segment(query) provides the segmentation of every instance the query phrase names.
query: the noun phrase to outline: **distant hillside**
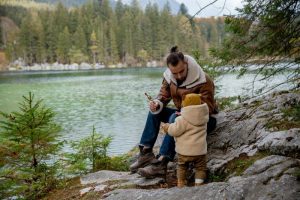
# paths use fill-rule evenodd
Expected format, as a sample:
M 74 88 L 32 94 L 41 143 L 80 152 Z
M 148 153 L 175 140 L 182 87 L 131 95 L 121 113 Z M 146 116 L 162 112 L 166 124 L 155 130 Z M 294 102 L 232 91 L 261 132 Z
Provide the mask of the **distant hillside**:
M 28 0 L 0 0 L 0 6 L 22 6 L 20 7 L 28 8 L 33 9 L 31 8 L 38 9 L 46 9 L 53 8 L 52 4 L 46 3 L 40 1 Z M 0 16 L 3 16 L 3 13 L 0 13 Z
M 0 5 L 6 5 L 21 6 L 27 8 L 31 8 L 46 9 L 53 8 L 53 5 L 57 4 L 60 2 L 65 6 L 69 8 L 72 7 L 78 7 L 92 1 L 98 1 L 96 0 L 0 0 Z M 139 2 L 140 7 L 144 10 L 149 3 L 153 4 L 157 4 L 159 9 L 162 10 L 167 3 L 169 4 L 170 10 L 172 14 L 176 15 L 179 11 L 180 5 L 176 0 L 138 0 Z M 111 7 L 114 8 L 116 4 L 117 0 L 109 0 L 110 4 Z M 123 3 L 127 5 L 131 4 L 132 0 L 122 0 Z M 97 0 L 100 1 L 102 0 Z
M 90 1 L 93 1 L 91 0 L 35 0 L 33 1 L 38 2 L 52 4 L 56 4 L 60 2 L 67 7 L 80 6 Z M 111 0 L 109 1 L 113 1 L 115 0 Z
M 139 0 L 140 4 L 140 5 L 144 10 L 145 8 L 149 3 L 153 4 L 157 4 L 160 10 L 162 10 L 164 6 L 165 6 L 168 2 L 172 13 L 173 14 L 177 14 L 179 10 L 180 6 L 180 4 L 175 0 Z M 125 4 L 129 4 L 133 1 L 131 0 L 125 0 L 121 1 L 124 2 Z
M 163 8 L 167 3 L 168 2 L 172 13 L 177 15 L 180 5 L 176 0 L 139 0 L 139 5 L 140 3 L 141 8 L 145 9 L 145 8 L 149 3 L 154 4 L 156 3 L 161 11 Z M 79 6 L 84 4 L 90 1 L 94 1 L 92 0 L 34 0 L 34 1 L 43 3 L 56 4 L 59 2 L 63 3 L 66 7 Z M 114 8 L 117 1 L 118 0 L 109 0 L 110 2 L 111 7 L 113 7 Z M 132 0 L 122 0 L 123 3 L 129 5 L 131 4 Z

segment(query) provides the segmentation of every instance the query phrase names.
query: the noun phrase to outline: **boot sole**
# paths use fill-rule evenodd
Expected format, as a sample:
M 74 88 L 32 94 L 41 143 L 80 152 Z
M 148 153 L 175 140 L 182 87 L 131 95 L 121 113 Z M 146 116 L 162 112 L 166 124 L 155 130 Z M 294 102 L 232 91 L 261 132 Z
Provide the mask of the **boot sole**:
M 138 170 L 138 172 L 137 173 L 143 177 L 149 179 L 153 179 L 159 177 L 161 177 L 165 179 L 166 175 L 165 173 L 161 173 L 154 175 L 150 175 L 146 173 L 142 170 Z
M 151 164 L 151 162 L 150 161 L 154 158 L 156 158 L 154 157 L 152 158 L 148 158 L 150 159 L 146 161 L 137 168 L 131 169 L 130 168 L 131 173 L 135 173 L 138 172 L 139 167 L 140 168 L 143 168 Z

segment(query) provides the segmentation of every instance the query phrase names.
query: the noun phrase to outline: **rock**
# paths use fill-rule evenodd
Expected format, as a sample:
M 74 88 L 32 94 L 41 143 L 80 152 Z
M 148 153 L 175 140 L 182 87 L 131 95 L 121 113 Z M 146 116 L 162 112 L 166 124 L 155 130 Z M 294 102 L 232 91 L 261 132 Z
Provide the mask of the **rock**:
M 128 172 L 121 172 L 105 170 L 104 170 L 93 173 L 90 173 L 81 177 L 80 180 L 83 185 L 94 183 L 101 184 L 108 181 L 109 180 L 117 180 L 119 181 L 132 179 L 136 179 L 137 175 L 130 175 L 130 173 Z
M 261 133 L 261 138 L 256 142 L 257 144 L 258 149 L 263 151 L 266 150 L 270 151 L 272 153 L 282 155 L 299 154 L 300 150 L 300 131 L 299 127 L 298 129 L 294 128 L 296 129 L 285 130 L 287 131 L 271 132 L 265 132 Z
M 151 190 L 131 189 L 119 189 L 106 194 L 107 199 L 111 200 L 118 199 L 141 199 L 146 200 L 155 199 L 170 199 L 174 200 L 178 199 L 236 199 L 236 200 L 243 199 L 294 199 L 298 199 L 300 192 L 300 184 L 296 177 L 290 174 L 294 170 L 300 170 L 299 165 L 299 160 L 282 156 L 270 156 L 257 161 L 245 171 L 244 175 L 230 178 L 227 182 L 211 183 L 198 187 L 162 189 Z
M 96 187 L 95 185 L 94 191 L 99 192 L 104 191 L 107 187 L 107 185 L 97 185 Z
M 281 156 L 272 155 L 257 161 L 250 167 L 246 170 L 245 169 L 244 175 L 252 175 L 256 174 L 261 173 L 266 170 L 271 166 L 277 165 L 286 161 L 290 160 L 292 159 L 287 157 Z
M 93 189 L 93 187 L 86 187 L 88 188 L 81 189 L 80 192 L 80 196 L 82 196 L 87 193 Z
M 90 69 L 93 67 L 89 64 L 84 62 L 80 64 L 79 67 L 81 69 Z
M 164 183 L 164 179 L 162 178 L 147 179 L 142 177 L 136 179 L 132 179 L 128 181 L 122 182 L 112 185 L 109 187 L 110 189 L 123 188 L 148 188 L 156 186 L 159 186 L 159 184 Z
M 79 69 L 79 65 L 77 63 L 73 63 L 69 65 L 68 68 L 70 70 L 78 70 Z
M 150 199 L 156 200 L 158 199 L 162 200 L 171 199 L 175 200 L 188 199 L 199 199 L 200 196 L 202 200 L 203 199 L 224 199 L 224 198 L 223 194 L 219 192 L 225 189 L 225 185 L 222 183 L 214 183 L 210 186 L 209 190 L 207 190 L 207 186 L 205 186 L 197 188 L 196 187 L 192 188 L 180 188 L 182 189 L 176 188 L 166 189 L 148 190 L 136 189 L 138 190 L 122 189 L 116 190 L 109 193 L 104 196 L 109 196 L 106 198 L 112 200 L 123 199 L 141 199 L 145 200 Z
M 164 179 L 162 178 L 147 179 L 143 178 L 140 178 L 135 181 L 132 182 L 137 185 L 139 187 L 150 187 L 155 186 L 159 184 L 164 183 Z
M 97 63 L 94 65 L 94 69 L 100 69 L 105 68 L 105 66 L 101 64 Z
M 110 189 L 123 188 L 137 188 L 137 187 L 141 188 L 158 186 L 160 184 L 164 182 L 164 178 L 146 179 L 137 174 L 131 174 L 128 172 L 121 172 L 105 170 L 104 170 L 88 174 L 80 178 L 80 181 L 82 185 L 93 184 L 101 184 L 98 189 L 99 189 L 105 186 L 106 186 L 107 188 L 108 184 Z M 95 188 L 95 192 L 97 190 L 96 189 L 97 185 Z
M 300 104 L 300 93 L 298 92 L 291 93 L 283 92 L 275 92 L 264 97 L 252 99 L 244 102 L 234 109 L 219 113 L 217 116 L 217 127 L 215 131 L 207 137 L 208 145 L 208 167 L 211 172 L 222 172 L 226 166 L 227 163 L 245 153 L 249 156 L 252 156 L 259 151 L 266 151 L 274 154 L 291 156 L 295 157 L 299 157 L 300 141 L 299 129 L 294 129 L 283 131 L 272 132 L 265 128 L 267 123 L 271 120 L 282 118 L 282 109 L 287 108 L 292 105 Z

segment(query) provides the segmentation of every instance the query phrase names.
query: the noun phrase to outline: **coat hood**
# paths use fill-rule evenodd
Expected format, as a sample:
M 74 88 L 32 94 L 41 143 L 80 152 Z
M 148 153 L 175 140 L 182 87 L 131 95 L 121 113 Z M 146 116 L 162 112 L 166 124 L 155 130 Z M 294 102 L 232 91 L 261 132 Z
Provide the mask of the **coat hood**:
M 209 111 L 208 107 L 206 103 L 199 105 L 195 105 L 184 107 L 181 110 L 181 115 L 186 121 L 195 126 L 200 126 L 207 123 L 209 119 Z

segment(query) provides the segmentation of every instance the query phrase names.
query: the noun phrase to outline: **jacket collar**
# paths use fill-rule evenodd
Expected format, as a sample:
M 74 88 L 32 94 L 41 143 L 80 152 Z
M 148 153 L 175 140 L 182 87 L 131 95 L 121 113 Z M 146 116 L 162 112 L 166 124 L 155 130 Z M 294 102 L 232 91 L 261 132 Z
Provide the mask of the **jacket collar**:
M 188 55 L 184 55 L 184 58 L 188 65 L 188 71 L 186 80 L 180 85 L 178 86 L 181 87 L 191 88 L 195 86 L 206 82 L 205 72 L 203 70 L 198 64 L 193 57 L 192 57 Z M 176 85 L 177 85 L 177 82 L 170 70 L 171 69 L 167 68 L 164 73 L 163 75 L 166 80 L 170 85 L 171 81 Z

